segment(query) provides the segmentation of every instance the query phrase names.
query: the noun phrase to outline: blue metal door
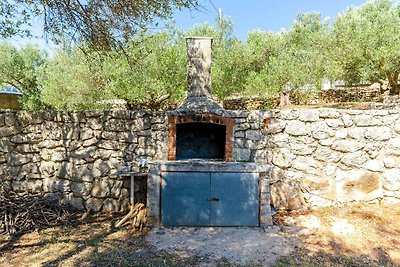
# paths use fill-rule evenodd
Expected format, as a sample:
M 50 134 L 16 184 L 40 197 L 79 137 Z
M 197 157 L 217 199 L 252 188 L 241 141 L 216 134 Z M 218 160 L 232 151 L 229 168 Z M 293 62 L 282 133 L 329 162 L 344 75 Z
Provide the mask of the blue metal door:
M 211 173 L 211 199 L 215 200 L 211 202 L 210 225 L 215 226 L 259 226 L 259 206 L 258 173 Z
M 210 173 L 202 172 L 167 172 L 163 174 L 162 189 L 162 201 L 161 205 L 162 217 L 162 224 L 165 226 L 202 226 L 209 225 L 210 217 L 210 209 L 208 200 L 210 192 Z
M 165 172 L 162 176 L 162 195 L 161 208 L 162 224 L 165 226 L 259 226 L 259 200 L 258 173 L 187 172 Z

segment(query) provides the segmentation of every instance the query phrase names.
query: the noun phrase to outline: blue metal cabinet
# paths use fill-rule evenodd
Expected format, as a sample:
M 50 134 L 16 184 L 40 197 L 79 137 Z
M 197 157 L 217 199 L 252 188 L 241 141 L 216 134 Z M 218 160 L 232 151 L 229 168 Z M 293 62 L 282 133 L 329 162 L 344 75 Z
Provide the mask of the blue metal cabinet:
M 216 172 L 165 172 L 162 174 L 161 207 L 162 224 L 165 226 L 259 226 L 259 194 L 258 173 L 238 173 Z

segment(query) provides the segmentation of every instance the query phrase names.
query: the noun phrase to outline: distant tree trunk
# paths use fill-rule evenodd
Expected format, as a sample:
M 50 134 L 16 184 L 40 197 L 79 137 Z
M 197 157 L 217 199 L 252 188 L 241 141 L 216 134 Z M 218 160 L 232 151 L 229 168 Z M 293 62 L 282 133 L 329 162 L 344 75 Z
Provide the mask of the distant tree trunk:
M 281 92 L 280 95 L 280 102 L 279 106 L 281 107 L 286 106 L 291 104 L 289 96 L 290 94 L 287 92 Z
M 392 76 L 391 72 L 387 67 L 385 70 L 387 78 L 388 78 L 389 86 L 389 94 L 392 95 L 396 95 L 400 93 L 400 89 L 398 84 L 398 80 L 400 72 L 400 69 L 397 69 Z

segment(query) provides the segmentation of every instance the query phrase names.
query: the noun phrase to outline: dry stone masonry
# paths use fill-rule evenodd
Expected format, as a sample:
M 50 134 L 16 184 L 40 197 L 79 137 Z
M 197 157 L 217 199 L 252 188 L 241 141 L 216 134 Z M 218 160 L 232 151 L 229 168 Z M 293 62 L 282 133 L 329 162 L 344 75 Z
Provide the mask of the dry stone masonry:
M 318 108 L 312 109 L 288 109 L 265 111 L 226 111 L 226 115 L 234 120 L 232 160 L 240 162 L 260 162 L 271 165 L 270 188 L 273 205 L 277 208 L 294 209 L 307 205 L 323 206 L 352 201 L 377 201 L 400 202 L 400 110 L 346 110 Z M 55 200 L 71 204 L 77 208 L 96 211 L 126 209 L 129 202 L 129 178 L 115 175 L 119 170 L 136 171 L 138 161 L 145 160 L 168 160 L 168 125 L 167 112 L 123 111 L 91 111 L 75 113 L 54 111 L 44 112 L 12 111 L 2 110 L 0 114 L 0 181 L 4 187 L 18 191 L 42 192 Z M 138 183 L 134 189 L 144 189 Z

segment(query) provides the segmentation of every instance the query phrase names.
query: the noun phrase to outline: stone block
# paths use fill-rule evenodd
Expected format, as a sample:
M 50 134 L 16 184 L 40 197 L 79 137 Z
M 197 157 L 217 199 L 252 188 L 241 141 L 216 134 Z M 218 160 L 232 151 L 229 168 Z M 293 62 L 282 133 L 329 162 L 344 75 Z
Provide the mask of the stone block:
M 292 167 L 297 170 L 304 172 L 304 173 L 318 175 L 319 173 L 318 168 L 319 170 L 317 162 L 312 158 L 310 157 L 299 156 L 298 158 L 297 156 L 293 162 L 293 163 Z
M 276 134 L 281 132 L 285 129 L 286 125 L 285 121 L 284 120 L 271 118 L 269 121 L 269 123 L 266 129 L 267 129 L 267 132 L 271 134 Z
M 261 135 L 260 131 L 252 130 L 247 130 L 245 133 L 246 138 L 253 141 L 259 141 L 261 139 Z
M 72 182 L 71 185 L 71 189 L 75 197 L 76 196 L 80 197 L 85 196 L 89 196 L 91 191 L 92 185 L 91 183 L 81 182 Z
M 385 167 L 388 168 L 395 168 L 395 167 L 400 165 L 400 164 L 396 163 L 398 162 L 397 158 L 391 157 L 385 157 L 387 158 L 383 158 L 383 162 Z
M 118 212 L 120 209 L 120 204 L 118 200 L 112 198 L 108 198 L 103 201 L 103 210 L 106 211 Z
M 304 122 L 295 120 L 290 120 L 292 121 L 287 121 L 286 127 L 284 132 L 290 135 L 297 136 L 307 135 L 310 134 L 310 130 L 309 129 Z
M 357 151 L 361 149 L 366 145 L 364 144 L 366 143 L 355 140 L 336 140 L 332 145 L 332 147 L 331 148 L 337 151 L 344 152 L 353 152 Z
M 314 122 L 319 120 L 320 114 L 320 110 L 316 109 L 302 109 L 300 110 L 299 111 L 299 120 L 305 122 Z
M 365 138 L 367 139 L 371 139 L 375 141 L 384 141 L 389 140 L 392 136 L 391 130 L 389 127 L 383 126 L 385 127 L 368 127 L 365 132 Z
M 325 121 L 328 126 L 334 129 L 341 127 L 345 126 L 344 125 L 343 121 L 340 119 L 326 119 Z
M 109 196 L 110 196 L 111 187 L 111 183 L 109 180 L 103 179 L 95 179 L 93 183 L 91 192 L 91 196 L 95 197 L 99 197 L 103 198 Z
M 97 212 L 101 210 L 103 206 L 103 199 L 93 198 L 94 197 L 87 199 L 85 205 L 86 209 L 92 211 Z
M 341 119 L 342 119 L 342 120 L 344 127 L 348 128 L 349 127 L 353 126 L 354 123 L 353 122 L 352 117 L 348 114 L 344 114 Z
M 324 139 L 335 136 L 335 134 L 333 130 L 323 121 L 318 121 L 320 122 L 311 123 L 310 126 L 312 135 L 315 139 L 319 140 Z
M 358 152 L 351 153 L 347 153 L 342 157 L 343 158 L 339 161 L 343 164 L 348 167 L 363 168 L 364 164 L 369 160 L 369 157 L 367 153 L 363 151 L 356 151 Z
M 294 120 L 299 118 L 299 110 L 289 109 L 282 109 L 284 110 L 280 110 L 279 115 L 280 118 L 286 120 Z
M 385 190 L 392 191 L 396 191 L 400 190 L 400 169 L 388 169 L 390 170 L 385 170 L 383 173 L 383 187 Z
M 235 155 L 234 159 L 237 161 L 243 161 L 245 162 L 250 160 L 251 152 L 251 150 L 250 149 L 240 148 L 235 148 L 234 151 L 235 151 Z
M 322 118 L 327 119 L 327 118 L 331 119 L 335 118 L 339 118 L 341 115 L 337 110 L 329 108 L 323 108 L 319 109 L 319 117 Z
M 0 127 L 0 138 L 5 137 L 12 136 L 16 134 L 16 129 L 13 127 Z
M 366 162 L 365 166 L 367 170 L 375 172 L 382 172 L 384 169 L 384 164 L 382 160 L 373 159 Z
M 272 153 L 272 163 L 277 166 L 283 169 L 286 169 L 292 166 L 293 161 L 295 157 L 295 156 L 290 150 L 286 148 L 281 148 L 283 149 L 274 150 Z
M 335 162 L 335 163 L 340 161 L 343 155 L 342 154 L 335 151 L 334 151 L 328 147 L 318 147 L 313 154 L 314 158 L 321 161 L 326 162 Z
M 377 173 L 361 170 L 352 170 L 350 171 L 338 171 L 336 178 L 336 184 L 337 200 L 341 202 L 360 201 L 370 201 L 379 198 L 383 198 L 383 193 L 380 181 L 381 175 Z
M 368 115 L 362 114 L 360 115 L 355 115 L 353 118 L 354 124 L 357 126 L 377 126 L 382 125 L 382 121 L 379 119 L 371 115 Z

